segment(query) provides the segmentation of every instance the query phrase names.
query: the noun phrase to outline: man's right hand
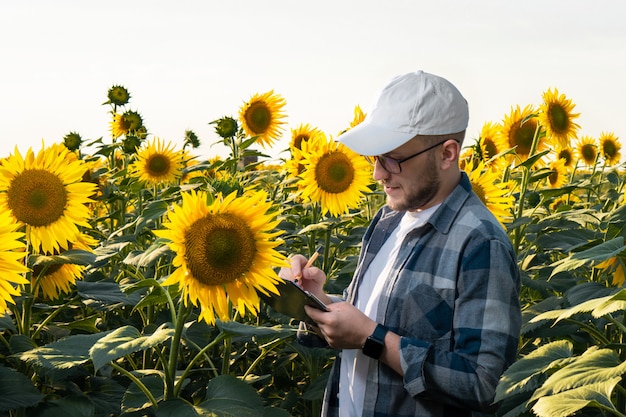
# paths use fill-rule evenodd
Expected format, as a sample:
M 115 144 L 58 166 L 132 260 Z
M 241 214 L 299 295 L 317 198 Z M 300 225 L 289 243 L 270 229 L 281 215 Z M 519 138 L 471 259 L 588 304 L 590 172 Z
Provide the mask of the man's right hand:
M 278 275 L 282 278 L 297 282 L 298 285 L 303 289 L 310 292 L 315 295 L 326 304 L 330 304 L 332 301 L 325 293 L 323 289 L 326 279 L 325 273 L 320 269 L 314 266 L 306 267 L 307 262 L 307 258 L 302 255 L 298 254 L 290 258 L 291 266 L 281 268 Z

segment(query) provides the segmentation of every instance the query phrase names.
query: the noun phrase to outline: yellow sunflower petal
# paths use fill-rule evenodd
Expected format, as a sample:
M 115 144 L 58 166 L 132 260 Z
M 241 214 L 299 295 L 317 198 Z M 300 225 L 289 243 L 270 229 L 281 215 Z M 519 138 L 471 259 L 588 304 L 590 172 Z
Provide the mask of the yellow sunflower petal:
M 509 182 L 505 182 L 501 181 L 501 174 L 497 171 L 485 166 L 483 161 L 472 166 L 465 167 L 474 191 L 487 207 L 502 224 L 507 220 L 511 218 L 515 200 L 511 193 L 513 185 Z
M 565 185 L 569 180 L 568 172 L 567 168 L 565 164 L 566 160 L 561 158 L 555 161 L 550 162 L 549 166 L 550 174 L 547 178 L 548 183 L 551 188 L 559 188 Z
M 14 304 L 13 296 L 19 296 L 20 292 L 17 290 L 17 286 L 29 283 L 23 274 L 29 270 L 24 265 L 22 260 L 26 254 L 26 244 L 21 240 L 24 236 L 24 233 L 15 231 L 20 227 L 12 219 L 9 212 L 0 211 L 0 314 L 4 314 L 7 309 L 7 303 Z
M 54 264 L 44 270 L 36 267 L 33 270 L 33 276 L 37 277 L 40 278 L 40 285 L 44 298 L 52 300 L 57 299 L 61 293 L 70 293 L 77 279 L 81 279 L 86 266 L 71 264 Z M 97 240 L 81 232 L 72 243 L 70 249 L 93 252 L 93 248 L 98 244 Z M 39 277 L 39 273 L 44 275 Z

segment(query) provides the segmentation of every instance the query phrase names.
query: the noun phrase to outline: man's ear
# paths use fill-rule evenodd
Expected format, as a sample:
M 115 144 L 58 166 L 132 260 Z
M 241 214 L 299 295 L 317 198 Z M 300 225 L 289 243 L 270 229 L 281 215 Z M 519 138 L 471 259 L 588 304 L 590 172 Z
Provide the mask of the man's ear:
M 460 153 L 460 144 L 456 140 L 450 139 L 443 143 L 442 158 L 442 169 L 446 169 L 452 166 L 457 166 Z

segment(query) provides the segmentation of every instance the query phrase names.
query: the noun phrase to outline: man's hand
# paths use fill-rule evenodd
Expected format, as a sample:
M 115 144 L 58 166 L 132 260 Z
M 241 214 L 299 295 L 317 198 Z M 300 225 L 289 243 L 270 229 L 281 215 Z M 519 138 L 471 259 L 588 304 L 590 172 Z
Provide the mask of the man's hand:
M 346 302 L 337 302 L 328 305 L 330 312 L 324 312 L 313 307 L 305 306 L 305 310 L 309 317 L 317 323 L 316 333 L 325 338 L 330 347 L 338 349 L 362 349 L 366 339 L 375 331 L 377 323 L 372 320 L 351 304 Z M 400 336 L 388 330 L 384 341 L 385 347 L 379 360 L 383 362 L 400 375 L 404 374 L 401 364 L 400 353 Z
M 328 305 L 330 312 L 324 312 L 313 307 L 305 306 L 305 310 L 311 319 L 315 321 L 320 332 L 332 348 L 341 349 L 361 349 L 367 337 L 372 334 L 376 327 L 377 323 L 369 318 L 350 303 L 344 302 L 337 302 Z
M 324 292 L 323 287 L 326 281 L 326 275 L 322 270 L 314 266 L 305 267 L 307 263 L 307 258 L 299 254 L 293 256 L 291 259 L 291 268 L 281 268 L 278 275 L 282 278 L 293 281 L 298 278 L 297 284 L 303 289 L 310 292 L 318 297 L 323 302 L 329 305 L 332 301 Z

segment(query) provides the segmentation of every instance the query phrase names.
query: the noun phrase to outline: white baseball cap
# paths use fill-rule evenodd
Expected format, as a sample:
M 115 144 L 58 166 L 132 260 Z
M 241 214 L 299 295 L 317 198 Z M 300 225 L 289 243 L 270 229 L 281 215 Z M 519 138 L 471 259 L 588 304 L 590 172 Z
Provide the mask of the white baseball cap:
M 368 156 L 384 154 L 402 145 L 417 135 L 443 135 L 461 132 L 468 127 L 469 114 L 467 102 L 456 87 L 444 78 L 420 70 L 395 77 L 381 92 L 375 104 L 363 122 L 339 136 L 337 140 L 359 154 Z

